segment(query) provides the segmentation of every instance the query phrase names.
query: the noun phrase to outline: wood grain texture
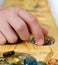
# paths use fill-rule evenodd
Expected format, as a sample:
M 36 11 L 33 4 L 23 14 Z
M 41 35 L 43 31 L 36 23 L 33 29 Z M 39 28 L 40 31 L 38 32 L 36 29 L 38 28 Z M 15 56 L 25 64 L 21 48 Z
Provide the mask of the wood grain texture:
M 42 60 L 47 62 L 49 59 L 54 58 L 58 59 L 58 30 L 54 21 L 54 19 L 51 13 L 47 0 L 5 0 L 4 5 L 4 7 L 15 6 L 20 6 L 25 9 L 27 10 L 38 18 L 40 25 L 48 29 L 49 32 L 48 35 L 53 37 L 55 40 L 55 44 L 54 45 L 46 46 L 39 46 L 32 44 L 29 42 L 27 42 L 27 41 L 20 44 L 12 45 L 0 45 L 0 52 L 1 54 L 6 51 L 15 50 L 17 52 L 28 53 L 35 57 L 37 60 Z M 38 10 L 35 8 L 33 7 L 38 6 L 39 6 Z

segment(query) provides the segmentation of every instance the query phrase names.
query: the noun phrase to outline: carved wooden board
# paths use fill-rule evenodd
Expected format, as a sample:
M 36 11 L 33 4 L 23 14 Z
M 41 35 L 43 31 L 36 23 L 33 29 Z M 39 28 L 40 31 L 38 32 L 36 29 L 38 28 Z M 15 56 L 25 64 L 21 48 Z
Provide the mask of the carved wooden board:
M 2 53 L 6 51 L 15 50 L 16 52 L 20 52 L 32 54 L 32 56 L 33 56 L 38 60 L 44 61 L 48 61 L 49 59 L 54 58 L 58 59 L 58 30 L 54 21 L 54 19 L 51 13 L 47 0 L 5 0 L 4 5 L 5 7 L 12 6 L 21 6 L 22 7 L 37 17 L 39 21 L 40 25 L 48 29 L 49 32 L 48 35 L 53 37 L 55 40 L 55 44 L 48 46 L 50 45 L 44 46 L 39 46 L 32 44 L 29 42 L 27 42 L 27 41 L 20 44 L 12 45 L 0 45 L 0 53 Z

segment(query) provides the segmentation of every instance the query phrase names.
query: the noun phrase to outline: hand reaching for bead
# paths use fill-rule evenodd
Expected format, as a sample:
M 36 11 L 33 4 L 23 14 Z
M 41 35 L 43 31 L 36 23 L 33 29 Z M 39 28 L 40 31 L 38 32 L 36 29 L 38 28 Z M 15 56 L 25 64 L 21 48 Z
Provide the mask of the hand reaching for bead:
M 16 42 L 18 38 L 17 35 L 21 38 L 19 39 L 22 39 L 24 41 L 28 40 L 30 36 L 30 34 L 29 29 L 30 29 L 31 32 L 34 37 L 34 38 L 38 45 L 43 45 L 44 43 L 44 35 L 42 34 L 47 34 L 47 30 L 43 28 L 42 29 L 38 23 L 38 22 L 37 18 L 23 9 L 19 7 L 7 7 L 9 8 L 5 8 L 1 10 L 0 11 L 0 44 L 4 44 L 8 41 L 10 43 L 15 43 Z M 29 27 L 29 28 L 28 28 L 28 27 Z

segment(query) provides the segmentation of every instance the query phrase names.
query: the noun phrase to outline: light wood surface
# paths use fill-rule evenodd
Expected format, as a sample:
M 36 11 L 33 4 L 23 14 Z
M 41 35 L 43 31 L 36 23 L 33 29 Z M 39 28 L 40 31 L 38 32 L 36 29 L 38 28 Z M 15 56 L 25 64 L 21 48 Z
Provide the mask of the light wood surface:
M 22 0 L 24 1 L 20 0 L 5 0 L 4 5 L 4 7 L 13 6 L 20 6 L 27 10 L 38 18 L 40 25 L 48 29 L 49 32 L 48 35 L 53 37 L 55 40 L 55 44 L 48 46 L 39 46 L 32 44 L 29 42 L 27 42 L 27 41 L 20 44 L 12 45 L 0 45 L 0 52 L 1 54 L 6 51 L 15 50 L 17 52 L 29 53 L 30 54 L 36 58 L 38 60 L 48 61 L 49 59 L 54 58 L 58 59 L 58 30 L 54 21 L 54 19 L 51 13 L 47 0 Z M 39 7 L 38 12 L 36 8 L 36 12 L 35 9 L 32 7 L 35 7 L 38 3 Z

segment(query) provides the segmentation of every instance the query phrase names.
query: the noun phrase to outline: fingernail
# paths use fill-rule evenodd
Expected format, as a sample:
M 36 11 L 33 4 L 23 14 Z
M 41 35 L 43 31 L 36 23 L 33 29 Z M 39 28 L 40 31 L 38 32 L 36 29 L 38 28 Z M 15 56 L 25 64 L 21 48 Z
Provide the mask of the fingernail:
M 39 45 L 43 45 L 44 41 L 41 39 L 40 38 L 37 44 Z

